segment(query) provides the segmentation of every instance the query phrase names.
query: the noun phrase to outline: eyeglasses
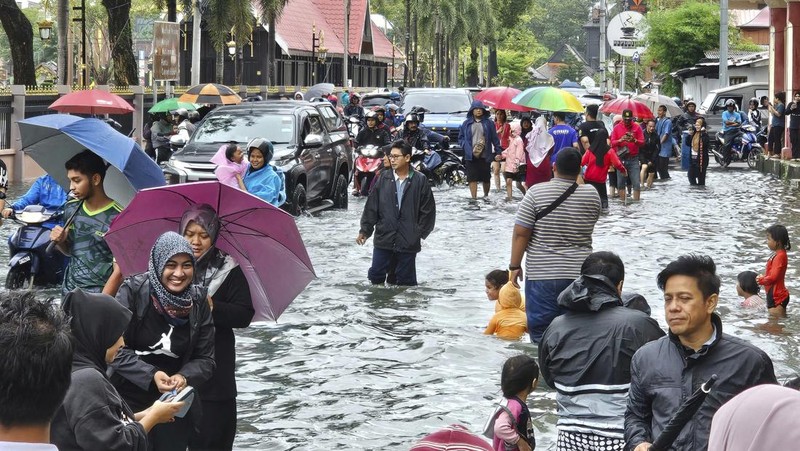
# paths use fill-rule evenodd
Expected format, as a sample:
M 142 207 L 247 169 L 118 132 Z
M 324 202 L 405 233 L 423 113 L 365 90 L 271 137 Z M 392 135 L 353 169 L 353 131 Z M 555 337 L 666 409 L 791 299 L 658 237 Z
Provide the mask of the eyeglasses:
M 394 160 L 402 157 L 405 155 L 399 154 L 401 155 L 393 154 L 389 154 L 388 157 L 390 160 Z

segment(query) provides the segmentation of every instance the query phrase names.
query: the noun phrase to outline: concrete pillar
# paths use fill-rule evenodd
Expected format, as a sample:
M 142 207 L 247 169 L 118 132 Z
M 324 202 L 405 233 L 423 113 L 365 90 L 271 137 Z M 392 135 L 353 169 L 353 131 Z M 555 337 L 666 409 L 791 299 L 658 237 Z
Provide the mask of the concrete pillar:
M 245 102 L 248 96 L 247 87 L 246 85 L 239 85 L 238 88 L 238 93 L 241 98 Z
M 132 126 L 134 130 L 133 134 L 133 138 L 137 143 L 142 144 L 142 136 L 144 121 L 144 86 L 133 85 L 130 87 L 134 95 L 133 102 L 134 111 L 133 114 L 133 121 Z
M 785 90 L 785 52 L 786 44 L 785 35 L 787 11 L 784 2 L 783 7 L 777 5 L 770 4 L 770 99 L 774 98 L 775 93 Z
M 800 91 L 800 70 L 794 66 L 800 63 L 800 45 L 797 41 L 800 37 L 800 1 L 787 1 L 785 40 L 786 47 L 785 52 L 785 85 L 787 105 L 792 101 L 794 92 Z M 789 136 L 789 118 L 787 118 L 784 141 L 786 148 L 791 148 L 791 144 Z
M 269 97 L 268 85 L 262 85 L 260 86 L 259 87 L 260 95 L 263 100 L 267 100 Z
M 11 85 L 12 103 L 13 110 L 11 118 L 12 122 L 10 142 L 11 148 L 15 150 L 12 170 L 11 181 L 18 182 L 24 180 L 24 156 L 21 145 L 21 135 L 19 130 L 18 121 L 25 119 L 26 99 L 26 89 L 24 85 Z
M 56 85 L 56 89 L 59 96 L 60 97 L 65 95 L 71 92 L 71 86 L 69 85 Z

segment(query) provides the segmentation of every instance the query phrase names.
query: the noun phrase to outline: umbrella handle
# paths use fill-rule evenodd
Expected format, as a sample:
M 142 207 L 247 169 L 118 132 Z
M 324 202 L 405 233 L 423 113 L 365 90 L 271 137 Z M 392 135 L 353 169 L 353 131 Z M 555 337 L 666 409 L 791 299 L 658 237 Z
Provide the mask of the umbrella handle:
M 717 374 L 713 374 L 705 383 L 701 385 L 700 389 L 706 394 L 710 393 L 711 390 L 713 386 L 716 382 L 718 378 Z
M 83 206 L 84 200 L 81 200 L 76 207 L 75 211 L 72 213 L 65 223 L 63 227 L 65 230 L 69 228 L 78 212 Z M 55 248 L 56 242 L 51 240 L 46 249 L 45 254 L 48 254 L 53 251 L 54 246 Z

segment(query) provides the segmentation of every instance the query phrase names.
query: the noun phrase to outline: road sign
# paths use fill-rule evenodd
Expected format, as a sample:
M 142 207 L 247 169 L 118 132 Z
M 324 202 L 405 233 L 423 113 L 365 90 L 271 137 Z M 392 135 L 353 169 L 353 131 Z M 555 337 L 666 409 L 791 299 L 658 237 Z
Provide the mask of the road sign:
M 646 49 L 645 39 L 646 31 L 644 28 L 643 15 L 639 13 L 630 11 L 625 11 L 613 17 L 609 22 L 606 35 L 610 46 L 614 51 L 623 56 L 632 57 L 635 53 L 641 55 Z
M 180 24 L 176 23 L 170 22 L 154 21 L 153 55 L 153 78 L 156 80 L 166 80 L 173 81 L 178 79 L 179 63 Z
M 622 5 L 624 11 L 631 11 L 638 12 L 644 15 L 647 11 L 647 6 L 644 0 L 624 0 Z

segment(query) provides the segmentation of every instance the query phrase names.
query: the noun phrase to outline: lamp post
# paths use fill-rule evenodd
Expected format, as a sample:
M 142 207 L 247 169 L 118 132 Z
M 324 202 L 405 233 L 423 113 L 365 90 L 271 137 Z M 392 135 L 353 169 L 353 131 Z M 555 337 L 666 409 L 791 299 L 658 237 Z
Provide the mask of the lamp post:
M 72 18 L 73 22 L 81 22 L 81 34 L 82 38 L 81 47 L 81 86 L 85 88 L 88 84 L 88 75 L 87 56 L 86 49 L 87 45 L 86 24 L 86 4 L 85 0 L 81 0 L 81 6 L 73 7 L 73 11 L 81 11 L 81 14 L 79 18 Z
M 327 48 L 324 47 L 324 32 L 320 30 L 319 36 L 317 36 L 315 24 L 312 24 L 312 55 L 311 59 L 312 65 L 312 83 L 315 84 L 318 82 L 317 78 L 317 63 L 320 62 L 320 63 L 324 62 L 327 56 Z
M 50 10 L 50 0 L 45 0 L 43 3 L 44 15 L 44 19 L 38 22 L 37 24 L 39 31 L 40 38 L 43 40 L 49 40 L 51 36 L 53 23 L 50 19 L 49 8 Z

